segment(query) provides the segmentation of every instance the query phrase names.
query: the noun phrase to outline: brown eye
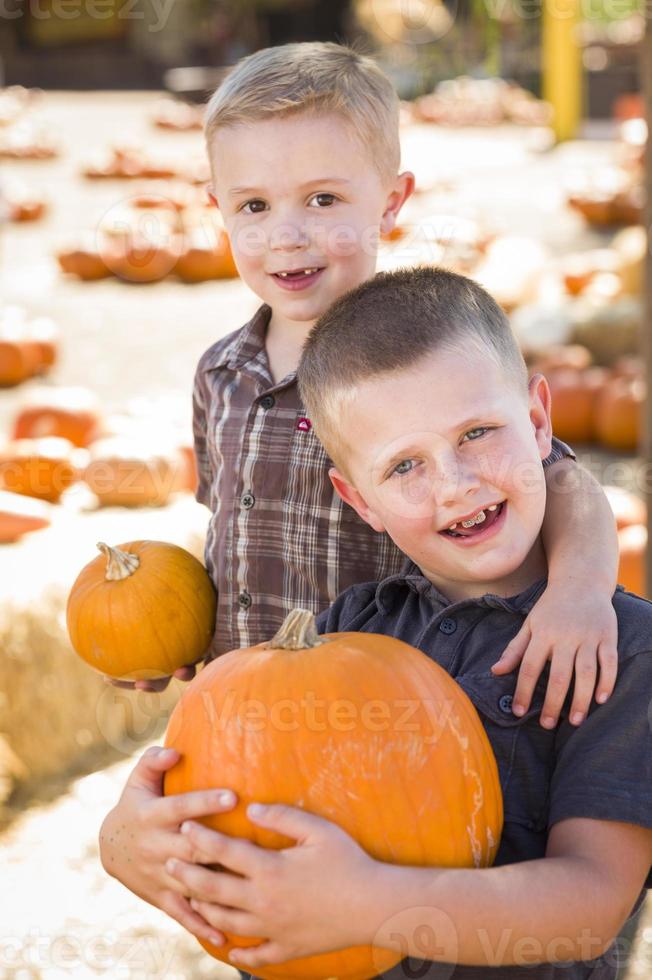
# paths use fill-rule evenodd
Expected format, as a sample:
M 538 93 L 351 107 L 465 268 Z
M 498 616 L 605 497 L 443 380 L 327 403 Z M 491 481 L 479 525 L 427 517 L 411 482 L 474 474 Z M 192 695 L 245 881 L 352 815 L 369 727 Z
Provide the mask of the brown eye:
M 247 213 L 260 213 L 266 209 L 266 205 L 265 202 L 259 199 L 248 202 L 243 206 L 241 210 Z
M 316 202 L 318 207 L 327 207 L 331 205 L 335 202 L 336 198 L 333 194 L 325 193 L 318 193 L 310 200 Z

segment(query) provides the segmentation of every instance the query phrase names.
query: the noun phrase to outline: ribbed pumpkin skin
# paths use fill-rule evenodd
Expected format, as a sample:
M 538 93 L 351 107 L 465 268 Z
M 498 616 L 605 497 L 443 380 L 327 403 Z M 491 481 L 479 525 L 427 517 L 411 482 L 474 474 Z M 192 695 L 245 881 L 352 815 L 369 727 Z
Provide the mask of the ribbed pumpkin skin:
M 213 635 L 216 606 L 215 594 L 205 569 L 197 559 L 184 549 L 170 543 L 146 540 L 123 543 L 119 548 L 138 557 L 141 564 L 131 577 L 118 581 L 105 581 L 106 558 L 101 554 L 83 568 L 72 587 L 67 606 L 67 624 L 72 646 L 83 660 L 106 675 L 127 680 L 150 679 L 171 675 L 177 668 L 198 660 L 206 650 Z
M 198 789 L 228 787 L 239 795 L 236 809 L 204 820 L 207 825 L 230 835 L 248 838 L 265 847 L 282 848 L 293 842 L 277 834 L 254 826 L 246 817 L 246 807 L 251 801 L 289 803 L 329 819 L 351 834 L 370 855 L 382 861 L 405 865 L 482 867 L 493 863 L 502 827 L 502 798 L 493 751 L 475 709 L 461 688 L 425 655 L 399 640 L 374 634 L 329 634 L 329 644 L 297 651 L 268 649 L 266 645 L 229 653 L 209 664 L 190 684 L 172 713 L 165 744 L 179 750 L 183 759 L 165 775 L 165 795 Z M 392 967 L 399 959 L 388 949 L 361 947 L 255 970 L 265 980 L 336 978 L 340 980 L 364 980 Z M 233 945 L 254 945 L 260 941 L 242 939 L 219 948 L 201 942 L 208 953 L 225 962 Z

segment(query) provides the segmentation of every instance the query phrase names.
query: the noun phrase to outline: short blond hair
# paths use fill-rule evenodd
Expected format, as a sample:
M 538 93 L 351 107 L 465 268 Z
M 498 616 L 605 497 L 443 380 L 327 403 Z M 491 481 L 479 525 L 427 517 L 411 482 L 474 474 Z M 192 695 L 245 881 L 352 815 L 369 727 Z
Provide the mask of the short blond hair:
M 316 433 L 336 466 L 346 475 L 348 450 L 343 432 L 342 414 L 355 403 L 356 389 L 365 382 L 407 370 L 430 354 L 440 351 L 455 351 L 463 356 L 470 347 L 479 350 L 499 366 L 516 397 L 527 397 L 528 377 L 523 357 L 504 311 L 476 281 L 442 268 L 424 267 L 380 273 L 342 296 L 320 317 L 307 338 L 297 372 L 300 394 Z
M 383 177 L 393 178 L 398 173 L 400 161 L 399 126 L 399 101 L 394 87 L 373 59 L 346 46 L 328 42 L 290 43 L 257 51 L 238 62 L 215 92 L 208 103 L 205 118 L 205 136 L 209 151 L 218 129 L 232 125 L 307 112 L 340 114 L 351 126 L 353 132 L 364 145 L 372 150 L 374 163 Z

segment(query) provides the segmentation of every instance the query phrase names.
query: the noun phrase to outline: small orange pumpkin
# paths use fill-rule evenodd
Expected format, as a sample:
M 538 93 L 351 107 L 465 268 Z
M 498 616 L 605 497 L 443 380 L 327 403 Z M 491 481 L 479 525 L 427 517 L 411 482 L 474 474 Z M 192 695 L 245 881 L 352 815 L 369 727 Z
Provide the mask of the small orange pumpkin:
M 596 402 L 595 419 L 595 430 L 598 441 L 607 447 L 618 451 L 635 452 L 639 445 L 642 425 L 642 412 L 645 399 L 645 382 L 639 378 L 615 377 L 608 381 Z
M 606 377 L 605 369 L 593 368 L 582 371 L 568 367 L 550 371 L 547 375 L 551 393 L 551 417 L 554 434 L 559 438 L 570 443 L 584 443 L 592 441 L 594 437 L 594 415 L 597 400 Z
M 39 370 L 41 363 L 40 349 L 37 343 L 24 339 L 4 339 L 0 337 L 0 387 L 13 387 L 34 376 Z
M 86 447 L 100 435 L 102 421 L 96 396 L 88 389 L 71 387 L 43 388 L 32 394 L 28 403 L 23 406 L 15 417 L 12 432 L 12 439 L 35 438 L 55 436 L 67 439 L 76 446 Z
M 8 491 L 33 497 L 53 503 L 58 501 L 62 493 L 70 487 L 79 477 L 73 455 L 74 447 L 69 441 L 59 438 L 45 438 L 36 440 L 24 439 L 11 442 L 0 450 L 0 484 Z
M 25 534 L 48 527 L 51 522 L 49 505 L 35 499 L 7 491 L 0 491 L 0 543 L 13 543 L 17 541 Z
M 86 565 L 73 584 L 67 603 L 67 625 L 72 645 L 80 657 L 103 674 L 126 680 L 152 679 L 170 675 L 178 668 L 196 662 L 204 655 L 213 635 L 216 609 L 215 591 L 202 564 L 183 548 L 166 542 L 141 540 L 110 547 L 103 543 L 97 544 L 102 554 Z
M 179 488 L 185 465 L 179 453 L 167 446 L 162 447 L 158 450 L 141 441 L 117 437 L 97 440 L 91 447 L 91 460 L 83 472 L 83 479 L 104 506 L 120 506 L 135 507 L 164 505 Z
M 208 237 L 212 240 L 206 241 L 206 237 L 199 228 L 190 234 L 189 245 L 179 257 L 174 271 L 179 278 L 188 283 L 195 283 L 214 279 L 233 278 L 239 275 L 234 261 L 228 236 L 225 230 L 218 227 Z
M 317 637 L 312 614 L 295 609 L 272 642 L 228 653 L 208 664 L 184 692 L 171 716 L 165 743 L 180 752 L 181 759 L 164 777 L 166 795 L 219 786 L 231 787 L 239 796 L 234 810 L 203 819 L 204 823 L 226 834 L 249 839 L 274 850 L 292 845 L 285 837 L 251 824 L 245 812 L 250 801 L 285 803 L 298 806 L 339 824 L 375 859 L 398 864 L 479 868 L 493 863 L 502 827 L 502 800 L 496 764 L 488 738 L 469 698 L 447 673 L 419 651 L 395 638 L 364 633 L 342 633 Z M 376 947 L 356 947 L 255 970 L 264 980 L 282 980 L 336 977 L 340 980 L 361 980 L 381 974 L 401 958 L 395 951 Z M 208 953 L 225 962 L 232 947 L 254 945 L 261 940 L 229 936 L 221 948 L 201 941 Z
M 627 590 L 646 597 L 646 584 L 645 557 L 647 545 L 647 527 L 642 524 L 634 524 L 623 528 L 618 532 L 619 554 L 619 561 L 618 580 Z
M 94 281 L 106 278 L 112 274 L 95 246 L 85 246 L 81 245 L 60 251 L 57 255 L 57 260 L 62 271 L 71 274 L 84 281 Z

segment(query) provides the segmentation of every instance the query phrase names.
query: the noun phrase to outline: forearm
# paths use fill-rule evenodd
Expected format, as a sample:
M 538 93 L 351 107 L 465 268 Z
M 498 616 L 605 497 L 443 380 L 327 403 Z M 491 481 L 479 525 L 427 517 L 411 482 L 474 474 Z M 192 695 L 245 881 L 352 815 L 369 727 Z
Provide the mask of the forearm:
M 588 861 L 560 856 L 487 869 L 421 869 L 379 864 L 377 878 L 368 896 L 367 941 L 400 951 L 403 956 L 475 966 L 520 965 L 596 958 L 609 947 L 620 926 L 609 895 L 609 885 Z
M 618 563 L 618 544 L 613 514 L 600 484 L 590 473 L 570 460 L 562 460 L 546 469 L 547 501 L 542 534 L 547 557 L 550 581 L 557 584 L 585 582 L 587 569 L 591 572 L 592 587 L 603 588 L 610 597 L 616 587 Z

